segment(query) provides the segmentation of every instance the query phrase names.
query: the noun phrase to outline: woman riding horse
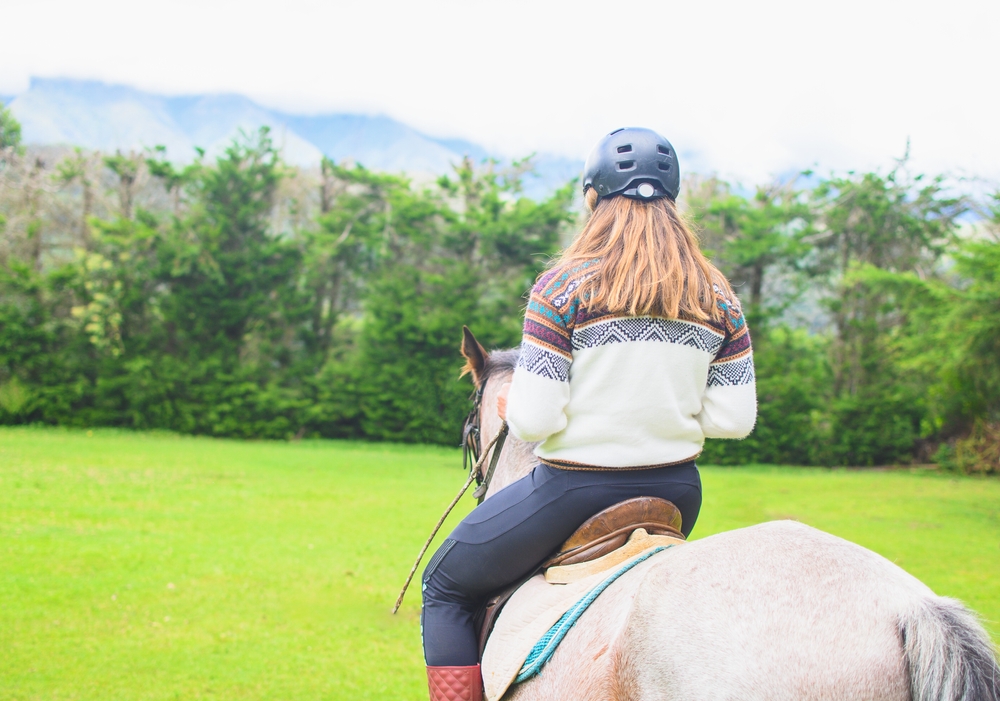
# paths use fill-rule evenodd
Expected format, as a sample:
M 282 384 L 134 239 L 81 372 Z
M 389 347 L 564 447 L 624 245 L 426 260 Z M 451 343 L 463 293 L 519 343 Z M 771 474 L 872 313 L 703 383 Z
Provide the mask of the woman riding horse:
M 422 630 L 431 701 L 482 699 L 482 682 L 473 616 L 486 596 L 528 575 L 590 516 L 623 500 L 645 495 L 672 501 L 681 511 L 685 537 L 694 528 L 701 503 L 701 482 L 695 462 L 706 438 L 742 438 L 749 434 L 756 420 L 756 399 L 751 344 L 744 316 L 728 281 L 704 256 L 676 204 L 680 181 L 676 154 L 670 142 L 649 129 L 617 129 L 599 142 L 585 164 L 583 190 L 591 214 L 581 233 L 534 286 L 527 308 L 519 360 L 510 385 L 501 390 L 497 408 L 517 438 L 540 443 L 535 451 L 540 464 L 526 477 L 502 489 L 471 512 L 442 544 L 423 572 Z

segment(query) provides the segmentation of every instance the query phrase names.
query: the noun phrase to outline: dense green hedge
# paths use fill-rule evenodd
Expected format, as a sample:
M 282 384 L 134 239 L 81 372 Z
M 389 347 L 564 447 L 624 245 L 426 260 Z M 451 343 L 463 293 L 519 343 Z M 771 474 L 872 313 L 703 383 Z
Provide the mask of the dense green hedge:
M 289 203 L 281 182 L 299 176 L 282 165 L 265 131 L 233 145 L 214 165 L 196 164 L 181 171 L 151 157 L 114 157 L 103 164 L 118 175 L 146 169 L 160 173 L 166 186 L 178 187 L 181 205 L 173 211 L 142 209 L 89 217 L 73 249 L 32 259 L 32 229 L 42 228 L 42 215 L 22 228 L 6 227 L 3 264 L 0 268 L 0 423 L 41 422 L 68 425 L 115 425 L 245 437 L 339 436 L 454 444 L 470 388 L 458 378 L 458 348 L 463 323 L 474 327 L 486 344 L 513 346 L 519 337 L 522 294 L 558 247 L 559 235 L 574 215 L 569 187 L 542 202 L 516 198 L 518 180 L 462 163 L 455 175 L 421 191 L 402 178 L 323 163 L 323 205 L 301 230 L 275 231 L 274 210 Z M 8 183 L 13 181 L 16 154 L 8 154 Z M 16 214 L 17 198 L 3 202 Z
M 470 385 L 458 379 L 460 328 L 467 323 L 490 348 L 517 344 L 525 292 L 577 223 L 572 183 L 541 203 L 518 196 L 521 175 L 489 165 L 459 164 L 453 176 L 421 188 L 402 178 L 325 162 L 318 178 L 285 167 L 264 131 L 235 143 L 217 161 L 177 168 L 156 152 L 106 157 L 78 152 L 45 167 L 6 135 L 0 159 L 0 422 L 123 426 L 241 437 L 327 436 L 456 444 Z M 946 195 L 940 182 L 909 178 L 901 170 L 816 181 L 809 189 L 786 182 L 745 197 L 717 179 L 688 179 L 684 201 L 701 232 L 704 247 L 739 289 L 750 322 L 757 366 L 760 415 L 756 431 L 745 441 L 709 441 L 703 460 L 722 463 L 879 464 L 936 458 L 961 470 L 991 470 L 980 448 L 1000 418 L 1000 244 L 988 234 L 1000 221 L 1000 206 Z M 976 235 L 959 237 L 958 218 L 978 206 Z

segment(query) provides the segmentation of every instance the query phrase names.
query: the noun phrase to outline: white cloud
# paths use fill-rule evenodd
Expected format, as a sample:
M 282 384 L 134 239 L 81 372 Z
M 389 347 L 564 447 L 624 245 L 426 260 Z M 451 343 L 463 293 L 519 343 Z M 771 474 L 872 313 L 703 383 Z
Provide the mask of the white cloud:
M 514 156 L 539 149 L 581 158 L 602 133 L 624 124 L 651 126 L 672 140 L 691 168 L 716 171 L 749 181 L 816 164 L 823 170 L 887 166 L 912 138 L 914 166 L 931 171 L 953 170 L 1000 179 L 997 73 L 1000 68 L 1000 5 L 993 1 L 911 2 L 655 2 L 624 4 L 579 0 L 575 2 L 316 2 L 288 0 L 282 3 L 193 1 L 141 2 L 37 0 L 4 8 L 5 37 L 0 46 L 0 94 L 25 90 L 29 76 L 93 78 L 165 93 L 237 92 L 286 111 L 381 111 L 435 135 L 461 136 Z

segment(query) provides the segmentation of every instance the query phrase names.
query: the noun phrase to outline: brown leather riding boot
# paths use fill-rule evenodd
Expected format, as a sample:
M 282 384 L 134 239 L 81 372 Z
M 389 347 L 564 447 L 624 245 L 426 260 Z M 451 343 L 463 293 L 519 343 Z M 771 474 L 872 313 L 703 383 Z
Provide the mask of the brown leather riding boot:
M 427 671 L 430 697 L 430 701 L 483 701 L 483 686 L 480 665 L 473 666 L 457 666 L 453 667 L 439 666 L 428 666 Z

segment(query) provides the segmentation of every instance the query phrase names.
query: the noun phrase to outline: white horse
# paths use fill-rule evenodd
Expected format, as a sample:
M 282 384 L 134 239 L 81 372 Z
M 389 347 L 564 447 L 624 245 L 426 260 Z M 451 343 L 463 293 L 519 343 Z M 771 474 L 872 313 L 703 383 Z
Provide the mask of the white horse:
M 575 701 L 811 700 L 862 701 L 995 701 L 1000 699 L 1000 671 L 994 646 L 974 614 L 957 600 L 941 597 L 893 563 L 860 546 L 794 521 L 776 521 L 711 536 L 692 542 L 624 575 L 597 599 L 568 634 L 540 675 L 508 690 L 504 701 L 571 699 Z M 513 373 L 518 351 L 487 352 L 468 338 L 462 349 L 477 385 L 484 387 L 480 419 L 484 443 L 497 434 L 501 423 L 497 413 L 497 392 Z M 504 449 L 486 498 L 529 472 L 537 463 L 532 447 L 511 437 Z

